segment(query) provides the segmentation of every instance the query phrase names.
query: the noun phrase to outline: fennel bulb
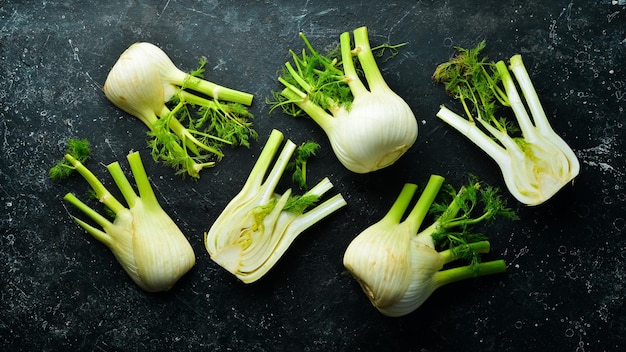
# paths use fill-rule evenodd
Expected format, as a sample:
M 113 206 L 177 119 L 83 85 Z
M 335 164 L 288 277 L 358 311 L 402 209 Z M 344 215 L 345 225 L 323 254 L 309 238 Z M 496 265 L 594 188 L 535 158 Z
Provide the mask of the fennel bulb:
M 273 130 L 241 190 L 228 204 L 204 236 L 205 246 L 212 260 L 234 275 L 244 283 L 251 283 L 260 279 L 275 265 L 298 235 L 346 204 L 341 194 L 337 194 L 311 209 L 307 209 L 334 186 L 325 178 L 301 196 L 292 196 L 291 188 L 281 194 L 274 193 L 277 185 L 296 147 L 289 139 L 285 144 L 269 174 L 265 177 L 278 150 L 283 139 L 283 134 L 277 130 Z
M 166 53 L 151 43 L 140 42 L 132 45 L 122 53 L 108 74 L 104 87 L 105 96 L 117 107 L 141 120 L 150 130 L 149 134 L 152 138 L 149 143 L 153 158 L 173 167 L 180 173 L 186 173 L 196 179 L 202 169 L 214 166 L 215 162 L 211 160 L 223 157 L 222 146 L 226 145 L 239 146 L 249 146 L 249 138 L 258 138 L 249 120 L 252 116 L 244 105 L 251 105 L 253 95 L 221 86 L 201 78 L 204 71 L 204 58 L 200 62 L 200 68 L 191 73 L 185 73 L 176 67 Z M 195 114 L 190 111 L 188 107 L 198 107 Z M 192 92 L 196 92 L 212 98 L 208 99 Z
M 500 168 L 507 188 L 516 199 L 525 205 L 538 205 L 544 203 L 578 175 L 580 168 L 579 161 L 570 147 L 551 127 L 520 55 L 515 55 L 510 58 L 510 68 L 502 61 L 491 63 L 477 57 L 485 45 L 484 41 L 472 50 L 459 49 L 459 54 L 449 62 L 439 65 L 433 75 L 434 80 L 445 84 L 448 93 L 461 101 L 468 118 L 464 118 L 442 105 L 437 116 L 468 138 L 491 157 Z M 498 107 L 506 107 L 511 109 L 517 121 L 517 127 L 507 120 L 495 116 Z M 510 72 L 514 75 L 525 99 L 520 96 Z M 518 128 L 521 133 L 521 137 L 512 136 Z
M 386 316 L 395 317 L 406 315 L 414 311 L 425 302 L 436 289 L 444 285 L 470 278 L 504 272 L 507 266 L 503 260 L 479 262 L 480 254 L 489 252 L 490 244 L 484 236 L 470 233 L 469 227 L 478 222 L 491 220 L 497 216 L 516 217 L 492 187 L 481 187 L 479 183 L 472 182 L 455 193 L 451 189 L 444 193 L 454 197 L 447 203 L 435 202 L 444 181 L 444 177 L 433 175 L 411 211 L 403 221 L 402 217 L 418 189 L 415 184 L 405 184 L 400 194 L 388 212 L 381 220 L 362 231 L 347 247 L 343 260 L 344 266 L 355 278 L 374 307 Z M 468 265 L 443 270 L 444 265 L 459 259 L 470 260 Z M 420 229 L 428 211 L 436 213 L 436 219 L 430 226 Z M 481 214 L 473 215 L 479 203 L 484 207 Z
M 100 202 L 101 202 L 116 214 L 113 223 L 88 206 L 71 193 L 66 194 L 64 199 L 81 211 L 102 228 L 101 230 L 76 217 L 73 219 L 86 231 L 109 248 L 126 272 L 139 287 L 148 292 L 169 291 L 177 281 L 195 265 L 195 254 L 189 242 L 175 223 L 161 207 L 153 191 L 138 152 L 133 152 L 127 156 L 139 193 L 137 196 L 117 161 L 109 164 L 107 168 L 126 201 L 128 208 L 118 201 L 93 174 L 79 161 L 69 154 L 65 154 L 65 158 L 75 170 L 79 172 L 91 186 Z
M 320 55 L 313 47 L 304 35 L 300 34 L 309 52 L 303 51 L 301 57 L 292 51 L 293 65 L 288 61 L 279 80 L 285 87 L 280 94 L 275 94 L 276 102 L 273 107 L 281 106 L 285 113 L 296 116 L 306 112 L 324 131 L 328 137 L 333 150 L 339 161 L 348 169 L 357 173 L 368 173 L 392 165 L 414 144 L 418 133 L 417 121 L 409 105 L 387 85 L 376 63 L 369 41 L 367 27 L 360 27 L 353 31 L 355 46 L 353 50 L 349 32 L 340 34 L 341 63 L 335 58 Z M 356 56 L 367 82 L 367 86 L 361 81 L 354 62 Z

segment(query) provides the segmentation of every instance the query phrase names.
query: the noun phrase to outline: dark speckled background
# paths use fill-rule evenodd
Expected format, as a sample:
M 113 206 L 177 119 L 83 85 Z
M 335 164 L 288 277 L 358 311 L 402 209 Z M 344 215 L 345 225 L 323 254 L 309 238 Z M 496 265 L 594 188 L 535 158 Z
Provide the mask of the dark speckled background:
M 594 351 L 617 351 L 626 348 L 625 279 L 626 250 L 624 132 L 626 89 L 626 6 L 616 1 L 265 1 L 132 1 L 5 1 L 0 1 L 0 345 L 6 351 Z M 572 146 L 583 167 L 576 181 L 543 206 L 527 208 L 509 198 L 522 220 L 515 222 L 499 221 L 487 228 L 493 251 L 487 258 L 502 257 L 511 265 L 507 274 L 459 283 L 440 289 L 420 309 L 403 318 L 385 318 L 372 308 L 355 281 L 345 271 L 340 260 L 347 245 L 355 235 L 384 214 L 404 182 L 423 183 L 431 173 L 440 173 L 458 187 L 472 172 L 495 186 L 504 186 L 497 169 L 487 156 L 434 116 L 441 102 L 454 105 L 429 78 L 435 66 L 452 55 L 454 45 L 469 47 L 484 38 L 489 43 L 486 52 L 492 59 L 504 59 L 521 52 L 555 130 Z M 195 249 L 198 265 L 166 294 L 146 294 L 131 282 L 109 251 L 70 220 L 74 212 L 61 199 L 66 192 L 86 189 L 86 183 L 77 177 L 62 183 L 50 183 L 45 172 L 63 153 L 69 137 L 90 138 L 94 150 L 90 168 L 109 185 L 113 184 L 102 164 L 120 160 L 131 150 L 139 150 L 147 161 L 144 125 L 109 104 L 101 90 L 107 73 L 122 51 L 135 41 L 149 41 L 164 48 L 179 68 L 193 70 L 200 56 L 207 56 L 210 80 L 256 94 L 252 109 L 260 139 L 249 148 L 230 150 L 216 168 L 205 171 L 197 182 L 175 176 L 170 168 L 151 162 L 145 164 L 163 207 L 181 227 Z M 303 31 L 318 48 L 336 46 L 340 33 L 367 24 L 372 44 L 408 42 L 397 58 L 380 65 L 388 84 L 409 102 L 419 120 L 420 134 L 414 147 L 393 167 L 368 175 L 355 175 L 343 169 L 334 157 L 322 131 L 310 121 L 290 119 L 279 112 L 270 113 L 264 99 L 280 87 L 275 74 L 288 58 L 287 49 L 303 47 L 297 32 Z M 271 129 L 278 128 L 297 144 L 312 137 L 323 145 L 321 154 L 309 164 L 311 181 L 327 175 L 350 204 L 301 236 L 269 275 L 255 285 L 245 286 L 210 260 L 202 242 L 202 234 L 240 188 Z

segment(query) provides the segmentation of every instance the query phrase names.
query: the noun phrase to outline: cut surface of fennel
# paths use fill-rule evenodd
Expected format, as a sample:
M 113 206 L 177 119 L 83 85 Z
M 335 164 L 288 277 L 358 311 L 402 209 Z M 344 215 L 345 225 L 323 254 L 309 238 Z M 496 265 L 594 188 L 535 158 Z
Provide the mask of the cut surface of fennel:
M 538 205 L 544 203 L 575 178 L 580 170 L 580 164 L 574 152 L 564 140 L 552 129 L 520 55 L 515 55 L 510 58 L 510 67 L 503 62 L 489 63 L 478 59 L 478 54 L 484 47 L 483 41 L 476 49 L 470 50 L 460 49 L 458 57 L 439 66 L 433 76 L 435 80 L 445 84 L 448 92 L 462 102 L 467 118 L 463 117 L 442 105 L 437 116 L 469 139 L 492 158 L 498 165 L 508 190 L 520 202 L 527 205 Z M 493 107 L 485 108 L 488 104 L 509 108 L 515 116 L 522 137 L 512 137 L 511 126 L 495 117 Z M 457 77 L 459 71 L 463 72 L 464 78 Z M 518 93 L 517 85 L 523 94 Z
M 64 155 L 67 161 L 81 174 L 93 189 L 99 201 L 116 213 L 113 223 L 81 201 L 72 193 L 67 193 L 64 199 L 77 208 L 103 229 L 101 230 L 74 216 L 76 222 L 91 235 L 110 249 L 131 279 L 144 290 L 150 292 L 169 291 L 178 280 L 195 265 L 195 255 L 191 246 L 182 232 L 160 205 L 150 184 L 138 152 L 133 152 L 127 156 L 139 192 L 138 196 L 117 162 L 109 164 L 107 168 L 127 203 L 127 208 L 112 195 L 90 170 L 69 154 Z
M 211 259 L 245 283 L 251 283 L 260 279 L 276 264 L 292 243 L 301 233 L 340 208 L 347 204 L 340 193 L 333 196 L 309 210 L 290 211 L 287 206 L 292 198 L 291 188 L 281 194 L 275 193 L 277 185 L 297 145 L 288 139 L 271 169 L 271 164 L 281 145 L 284 136 L 279 130 L 273 130 L 241 190 L 228 204 L 205 235 L 204 242 Z M 320 198 L 334 186 L 326 177 L 305 193 L 302 197 L 312 196 Z

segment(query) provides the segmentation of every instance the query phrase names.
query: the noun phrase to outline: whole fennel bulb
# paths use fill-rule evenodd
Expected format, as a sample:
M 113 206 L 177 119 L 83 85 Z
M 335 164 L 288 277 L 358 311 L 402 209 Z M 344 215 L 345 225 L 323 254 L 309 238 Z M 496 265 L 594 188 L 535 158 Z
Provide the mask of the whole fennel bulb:
M 66 154 L 65 158 L 74 169 L 80 173 L 91 186 L 99 200 L 116 214 L 112 222 L 88 206 L 71 193 L 66 194 L 64 199 L 81 211 L 102 228 L 101 230 L 74 216 L 77 223 L 96 239 L 106 245 L 113 253 L 126 272 L 137 285 L 147 292 L 158 292 L 170 290 L 178 280 L 195 265 L 195 254 L 187 239 L 175 223 L 161 207 L 154 193 L 146 174 L 138 152 L 133 152 L 127 156 L 139 192 L 137 196 L 117 161 L 108 165 L 107 168 L 127 203 L 128 207 L 119 202 L 87 168 L 70 154 Z
M 342 33 L 340 37 L 341 60 L 321 55 L 314 49 L 304 34 L 300 34 L 309 52 L 303 51 L 301 57 L 291 50 L 294 64 L 287 62 L 279 80 L 285 87 L 279 94 L 275 94 L 276 102 L 273 107 L 282 107 L 284 112 L 296 116 L 304 113 L 312 118 L 324 131 L 328 137 L 333 150 L 339 161 L 348 169 L 357 173 L 366 173 L 381 169 L 393 164 L 414 144 L 418 133 L 417 121 L 409 105 L 387 85 L 377 65 L 369 41 L 367 27 L 360 27 L 353 31 L 355 46 L 353 50 L 349 31 Z M 360 79 L 353 58 L 357 59 L 367 82 L 367 87 Z
M 214 160 L 223 157 L 222 147 L 226 145 L 237 146 L 249 146 L 249 139 L 258 137 L 249 120 L 252 116 L 244 105 L 250 105 L 253 99 L 252 95 L 215 84 L 202 78 L 206 61 L 200 60 L 201 67 L 191 73 L 186 73 L 177 68 L 165 52 L 154 44 L 143 42 L 139 42 L 132 45 L 123 52 L 108 74 L 104 87 L 105 96 L 117 107 L 141 120 L 150 130 L 149 134 L 152 138 L 149 142 L 152 152 L 153 159 L 162 161 L 180 172 L 198 178 L 201 170 L 216 165 Z
M 454 197 L 447 205 L 434 203 L 444 181 L 442 176 L 433 175 L 411 211 L 403 221 L 402 218 L 417 189 L 415 184 L 405 184 L 399 196 L 383 219 L 364 230 L 350 243 L 345 252 L 343 260 L 344 266 L 355 278 L 374 307 L 386 316 L 397 317 L 411 313 L 424 303 L 438 287 L 458 281 L 475 277 L 504 272 L 507 266 L 503 260 L 479 262 L 480 254 L 489 252 L 490 244 L 483 236 L 470 233 L 468 228 L 477 222 L 489 220 L 499 215 L 514 218 L 513 214 L 491 187 L 482 188 L 479 183 L 473 182 L 456 192 L 447 192 Z M 436 208 L 438 215 L 434 222 L 420 231 L 422 223 L 428 212 Z M 459 259 L 469 260 L 471 264 L 443 270 L 444 265 Z M 475 215 L 471 214 L 479 203 L 484 206 L 482 213 Z

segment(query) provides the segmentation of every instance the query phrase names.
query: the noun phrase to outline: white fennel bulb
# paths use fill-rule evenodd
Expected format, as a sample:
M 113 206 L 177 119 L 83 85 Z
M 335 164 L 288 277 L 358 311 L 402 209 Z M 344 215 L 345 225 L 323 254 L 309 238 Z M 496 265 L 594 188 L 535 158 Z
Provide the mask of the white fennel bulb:
M 301 57 L 292 52 L 294 65 L 287 61 L 283 75 L 278 79 L 286 88 L 281 91 L 274 106 L 280 106 L 289 114 L 296 116 L 303 112 L 314 120 L 324 131 L 328 137 L 333 150 L 339 161 L 348 169 L 357 173 L 366 173 L 378 170 L 394 164 L 415 142 L 418 134 L 418 127 L 416 119 L 409 105 L 387 85 L 378 67 L 371 48 L 366 27 L 361 27 L 354 30 L 354 45 L 353 49 L 349 32 L 343 32 L 340 37 L 341 60 L 321 55 L 313 48 L 305 36 L 301 34 L 309 52 L 303 52 Z M 354 57 L 358 62 L 367 82 L 367 86 L 358 75 Z
M 442 209 L 433 223 L 420 231 L 420 227 L 437 196 L 444 181 L 442 177 L 433 175 L 411 211 L 403 221 L 402 218 L 417 189 L 415 184 L 405 184 L 400 194 L 388 212 L 381 220 L 362 231 L 349 245 L 344 254 L 343 262 L 345 267 L 355 278 L 374 307 L 386 316 L 397 317 L 411 313 L 423 304 L 437 288 L 458 281 L 475 277 L 504 272 L 507 267 L 503 259 L 479 263 L 480 254 L 489 252 L 490 244 L 484 237 L 469 233 L 469 225 L 494 218 L 498 215 L 509 217 L 514 216 L 491 187 L 481 189 L 478 183 L 473 182 L 456 193 L 448 205 L 436 205 L 436 209 Z M 470 260 L 470 265 L 444 269 L 444 265 L 459 259 Z M 471 213 L 478 210 L 475 206 L 480 203 L 485 206 L 481 214 L 473 215 Z
M 205 246 L 212 260 L 234 275 L 244 283 L 251 283 L 260 279 L 270 271 L 298 236 L 303 232 L 347 204 L 340 194 L 336 194 L 320 204 L 313 206 L 321 197 L 333 187 L 327 177 L 301 196 L 293 196 L 290 188 L 281 194 L 276 193 L 276 187 L 296 147 L 294 143 L 288 140 L 279 154 L 272 168 L 272 162 L 283 140 L 283 134 L 277 130 L 273 130 L 254 166 L 240 192 L 230 201 L 205 235 Z
M 186 73 L 177 68 L 165 52 L 152 43 L 140 42 L 132 45 L 123 52 L 108 74 L 104 87 L 104 94 L 114 105 L 142 121 L 150 130 L 151 139 L 149 143 L 153 158 L 173 167 L 179 172 L 198 178 L 200 171 L 215 164 L 211 158 L 218 159 L 224 155 L 220 147 L 224 145 L 240 145 L 249 146 L 248 139 L 258 137 L 249 120 L 252 116 L 244 105 L 251 105 L 253 95 L 224 87 L 201 78 L 204 71 L 205 60 L 200 60 L 200 68 L 192 73 Z M 196 109 L 196 115 L 190 111 L 191 106 Z
M 107 167 L 128 205 L 127 207 L 120 203 L 84 165 L 69 154 L 64 157 L 75 170 L 79 172 L 91 186 L 99 200 L 116 214 L 112 222 L 88 206 L 70 192 L 63 198 L 76 207 L 102 228 L 101 230 L 74 216 L 77 223 L 96 239 L 106 245 L 113 253 L 126 272 L 137 285 L 147 292 L 158 292 L 170 290 L 178 280 L 195 265 L 195 254 L 189 242 L 179 228 L 159 204 L 148 179 L 138 151 L 127 156 L 139 192 L 138 196 L 117 162 L 108 165 Z
M 439 65 L 432 77 L 445 85 L 448 93 L 461 101 L 467 118 L 465 118 L 442 105 L 436 116 L 460 132 L 491 157 L 498 165 L 508 190 L 520 202 L 527 205 L 539 205 L 547 201 L 579 174 L 580 164 L 575 154 L 568 144 L 552 129 L 520 55 L 511 56 L 509 68 L 502 60 L 495 63 L 477 57 L 485 45 L 484 40 L 474 49 L 459 49 L 459 54 L 450 61 Z M 514 115 L 516 123 L 501 117 L 500 109 L 509 110 Z M 519 94 L 513 76 L 517 81 L 523 95 Z

